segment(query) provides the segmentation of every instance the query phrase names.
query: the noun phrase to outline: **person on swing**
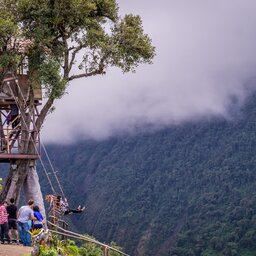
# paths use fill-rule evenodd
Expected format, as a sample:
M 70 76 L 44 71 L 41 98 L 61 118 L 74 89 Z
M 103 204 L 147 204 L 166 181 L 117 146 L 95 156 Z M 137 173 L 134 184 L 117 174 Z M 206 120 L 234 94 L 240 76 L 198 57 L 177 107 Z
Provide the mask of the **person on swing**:
M 84 211 L 85 207 L 81 208 L 80 204 L 76 209 L 71 209 L 69 206 L 66 198 L 63 199 L 59 194 L 57 197 L 57 202 L 56 204 L 59 208 L 63 215 L 67 215 L 73 213 L 80 213 Z

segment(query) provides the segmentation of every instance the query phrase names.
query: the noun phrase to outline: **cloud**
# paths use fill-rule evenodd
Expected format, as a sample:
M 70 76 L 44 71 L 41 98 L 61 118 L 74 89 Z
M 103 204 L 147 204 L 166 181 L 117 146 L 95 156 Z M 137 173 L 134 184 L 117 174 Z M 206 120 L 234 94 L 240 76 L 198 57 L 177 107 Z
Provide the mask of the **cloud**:
M 142 0 L 134 1 L 118 0 L 121 14 L 128 13 L 138 14 L 142 17 L 145 30 L 152 39 L 157 51 L 157 55 L 153 65 L 140 66 L 135 74 L 123 74 L 115 69 L 109 70 L 108 75 L 76 81 L 70 85 L 68 92 L 62 99 L 56 102 L 56 111 L 47 118 L 43 131 L 43 139 L 47 142 L 54 142 L 69 143 L 75 140 L 88 138 L 99 139 L 104 139 L 119 133 L 131 132 L 144 125 L 161 127 L 168 126 L 189 120 L 221 115 L 228 116 L 228 110 L 231 103 L 235 98 L 238 104 L 242 104 L 249 92 L 255 89 L 256 52 L 254 48 L 256 44 L 256 32 L 255 28 L 256 20 L 256 2 L 251 0 L 217 0 L 213 1 L 207 0 L 168 0 L 152 1 Z

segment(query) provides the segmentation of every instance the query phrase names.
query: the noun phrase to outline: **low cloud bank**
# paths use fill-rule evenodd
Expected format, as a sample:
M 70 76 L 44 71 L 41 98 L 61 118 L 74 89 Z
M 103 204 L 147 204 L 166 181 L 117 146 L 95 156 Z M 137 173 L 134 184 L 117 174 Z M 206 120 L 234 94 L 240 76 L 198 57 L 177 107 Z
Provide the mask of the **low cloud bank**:
M 117 70 L 113 69 L 105 76 L 76 81 L 70 85 L 68 94 L 56 103 L 56 111 L 48 117 L 43 130 L 43 138 L 44 142 L 69 143 L 78 139 L 104 139 L 119 133 L 132 132 L 145 125 L 149 127 L 164 127 L 194 119 L 208 118 L 214 116 L 229 116 L 228 110 L 231 103 L 241 106 L 249 93 L 255 90 L 256 53 L 255 49 L 256 41 L 256 32 L 255 28 L 256 20 L 256 2 L 249 0 L 245 2 L 241 0 L 211 1 L 204 0 L 190 1 L 180 0 L 142 1 L 129 1 L 119 0 L 121 14 L 131 12 L 142 16 L 145 31 L 150 35 L 157 50 L 157 54 L 153 65 L 139 67 L 135 74 L 123 74 Z

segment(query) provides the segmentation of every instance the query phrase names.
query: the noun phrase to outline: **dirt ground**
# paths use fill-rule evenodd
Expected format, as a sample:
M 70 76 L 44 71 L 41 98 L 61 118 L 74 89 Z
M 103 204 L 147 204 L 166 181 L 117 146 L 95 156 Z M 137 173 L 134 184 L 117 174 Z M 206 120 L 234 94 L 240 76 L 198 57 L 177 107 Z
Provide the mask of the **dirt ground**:
M 21 245 L 14 245 L 4 244 L 0 244 L 0 256 L 19 256 L 30 255 L 31 251 L 32 251 L 32 247 L 29 247 Z

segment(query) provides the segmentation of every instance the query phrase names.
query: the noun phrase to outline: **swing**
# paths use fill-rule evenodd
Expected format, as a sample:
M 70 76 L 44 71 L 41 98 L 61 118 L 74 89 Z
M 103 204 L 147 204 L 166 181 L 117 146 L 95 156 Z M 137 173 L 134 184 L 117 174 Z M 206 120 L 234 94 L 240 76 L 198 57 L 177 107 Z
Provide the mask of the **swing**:
M 81 208 L 81 206 L 79 206 L 75 209 L 71 209 L 68 204 L 66 199 L 63 200 L 61 196 L 59 195 L 54 195 L 48 194 L 50 195 L 46 195 L 45 200 L 50 204 L 49 211 L 49 217 L 51 217 L 54 224 L 58 222 L 58 221 L 62 216 L 67 215 L 74 213 L 82 213 L 85 209 L 85 207 Z

